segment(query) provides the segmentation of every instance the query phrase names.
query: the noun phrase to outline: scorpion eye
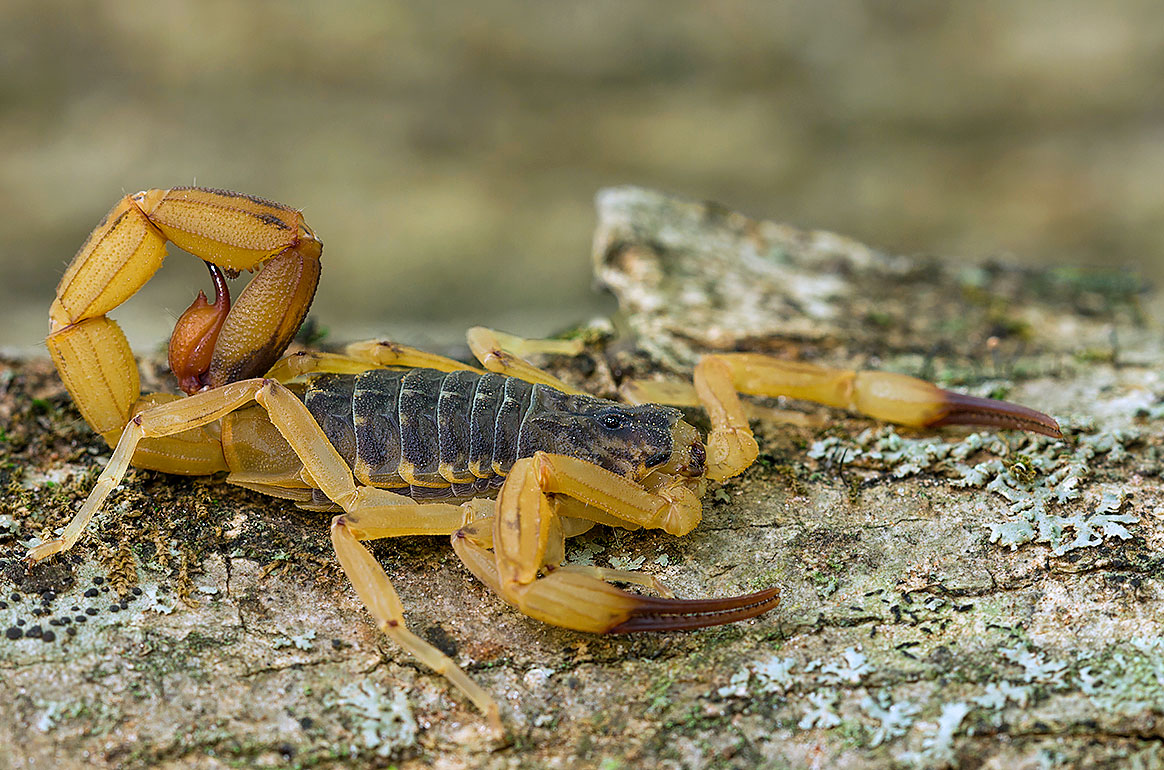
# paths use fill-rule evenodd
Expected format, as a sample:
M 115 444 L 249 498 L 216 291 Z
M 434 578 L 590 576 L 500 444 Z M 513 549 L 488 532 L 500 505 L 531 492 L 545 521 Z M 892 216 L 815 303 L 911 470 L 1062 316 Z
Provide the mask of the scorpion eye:
M 600 423 L 604 429 L 611 431 L 616 431 L 626 426 L 625 416 L 617 412 L 606 412 L 599 417 Z

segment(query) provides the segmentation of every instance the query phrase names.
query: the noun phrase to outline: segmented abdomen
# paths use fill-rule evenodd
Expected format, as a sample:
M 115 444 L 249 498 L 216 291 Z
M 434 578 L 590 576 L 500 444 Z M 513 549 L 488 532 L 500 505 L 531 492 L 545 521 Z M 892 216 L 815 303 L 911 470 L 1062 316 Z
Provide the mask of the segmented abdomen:
M 352 469 L 358 483 L 397 490 L 415 499 L 464 498 L 485 494 L 497 489 L 517 458 L 535 452 L 528 439 L 523 442 L 522 429 L 538 389 L 550 389 L 499 374 L 462 371 L 448 373 L 430 369 L 380 370 L 351 375 L 318 375 L 309 379 L 303 398 L 306 405 L 327 436 Z

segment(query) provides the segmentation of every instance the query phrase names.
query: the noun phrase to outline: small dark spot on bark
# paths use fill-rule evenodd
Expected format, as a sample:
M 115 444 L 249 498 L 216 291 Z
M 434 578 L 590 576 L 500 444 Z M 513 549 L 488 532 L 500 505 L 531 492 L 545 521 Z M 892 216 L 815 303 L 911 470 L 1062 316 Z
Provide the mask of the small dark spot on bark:
M 456 641 L 442 626 L 434 624 L 425 629 L 425 636 L 427 640 L 449 657 L 452 658 L 456 656 L 458 652 L 458 645 Z

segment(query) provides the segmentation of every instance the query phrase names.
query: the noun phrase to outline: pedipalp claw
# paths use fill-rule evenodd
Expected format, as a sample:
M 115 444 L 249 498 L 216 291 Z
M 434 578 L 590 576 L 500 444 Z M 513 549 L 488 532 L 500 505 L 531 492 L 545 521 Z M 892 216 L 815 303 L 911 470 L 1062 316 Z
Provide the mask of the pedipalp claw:
M 1041 412 L 1010 402 L 967 395 L 943 390 L 943 404 L 945 411 L 926 427 L 949 425 L 974 425 L 1027 431 L 1055 438 L 1063 438 L 1057 420 Z
M 943 389 L 929 382 L 898 373 L 860 371 L 853 378 L 849 407 L 866 415 L 912 427 L 927 428 L 945 425 L 977 425 L 1029 431 L 1056 438 L 1062 435 L 1056 421 L 1047 415 L 1032 409 L 1009 402 L 966 395 Z
M 752 618 L 767 612 L 779 604 L 781 593 L 779 588 L 773 587 L 754 593 L 733 597 L 714 599 L 674 599 L 651 597 L 639 597 L 629 619 L 608 629 L 607 633 L 628 633 L 644 631 L 664 631 L 687 630 L 719 625 Z

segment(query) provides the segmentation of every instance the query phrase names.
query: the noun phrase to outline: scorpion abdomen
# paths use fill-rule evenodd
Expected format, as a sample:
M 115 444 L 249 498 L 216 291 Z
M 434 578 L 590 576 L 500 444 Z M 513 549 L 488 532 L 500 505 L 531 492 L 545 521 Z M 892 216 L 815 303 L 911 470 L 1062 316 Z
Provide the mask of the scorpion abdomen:
M 532 402 L 533 385 L 501 375 L 461 371 L 449 373 L 428 369 L 377 369 L 354 375 L 323 374 L 309 378 L 303 397 L 307 407 L 361 483 L 395 490 L 417 499 L 470 498 L 497 490 L 516 458 L 521 424 Z
M 571 454 L 623 475 L 635 470 L 649 457 L 657 463 L 671 454 L 671 427 L 679 417 L 676 410 L 655 406 L 628 407 L 586 395 L 567 394 L 550 387 L 499 374 L 414 368 L 410 369 L 376 369 L 356 374 L 320 374 L 309 377 L 302 397 L 309 411 L 353 472 L 358 483 L 399 491 L 417 500 L 460 499 L 489 495 L 500 487 L 516 460 L 541 450 Z M 615 428 L 604 429 L 613 411 L 619 413 Z M 328 503 L 318 492 L 314 504 Z

